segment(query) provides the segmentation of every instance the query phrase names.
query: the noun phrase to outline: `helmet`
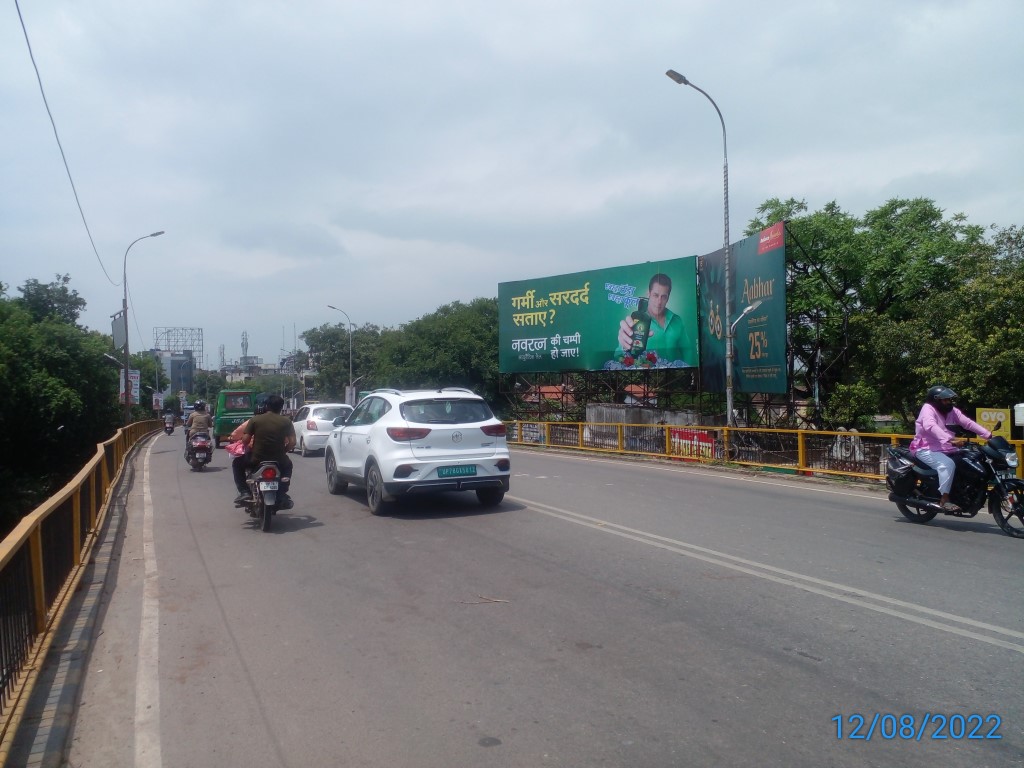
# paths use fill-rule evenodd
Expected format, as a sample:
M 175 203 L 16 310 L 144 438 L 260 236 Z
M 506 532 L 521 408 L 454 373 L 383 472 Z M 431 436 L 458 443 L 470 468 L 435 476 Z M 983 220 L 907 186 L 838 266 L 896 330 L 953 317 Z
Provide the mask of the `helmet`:
M 955 399 L 958 395 L 951 389 L 943 385 L 937 385 L 930 388 L 927 393 L 927 399 L 930 401 L 945 399 Z
M 254 408 L 254 414 L 257 415 L 263 414 L 267 412 L 267 404 L 265 400 L 257 402 Z
M 194 410 L 198 412 L 204 411 L 206 407 L 206 403 L 201 399 L 195 401 L 194 406 Z
M 935 385 L 928 390 L 926 400 L 942 413 L 946 414 L 950 413 L 953 407 L 952 401 L 957 397 L 956 393 L 950 388 L 943 385 Z

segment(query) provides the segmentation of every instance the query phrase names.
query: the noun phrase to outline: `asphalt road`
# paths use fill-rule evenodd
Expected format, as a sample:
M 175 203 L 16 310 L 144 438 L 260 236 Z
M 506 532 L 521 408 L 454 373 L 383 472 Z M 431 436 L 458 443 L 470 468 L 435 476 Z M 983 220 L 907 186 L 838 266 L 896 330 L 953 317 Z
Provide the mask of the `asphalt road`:
M 181 458 L 181 433 L 157 437 L 140 455 L 120 557 L 115 563 L 71 741 L 69 764 L 75 768 L 214 766 L 356 766 L 428 768 L 551 766 L 1024 766 L 1024 589 L 1024 542 L 1003 535 L 988 516 L 965 522 L 944 517 L 925 527 L 906 522 L 881 493 L 855 486 L 652 462 L 514 450 L 512 490 L 498 510 L 483 510 L 472 495 L 453 495 L 395 507 L 388 517 L 372 517 L 359 491 L 328 495 L 320 457 L 296 457 L 295 509 L 277 516 L 272 533 L 261 533 L 231 502 L 234 492 L 224 451 L 205 473 L 191 472 Z

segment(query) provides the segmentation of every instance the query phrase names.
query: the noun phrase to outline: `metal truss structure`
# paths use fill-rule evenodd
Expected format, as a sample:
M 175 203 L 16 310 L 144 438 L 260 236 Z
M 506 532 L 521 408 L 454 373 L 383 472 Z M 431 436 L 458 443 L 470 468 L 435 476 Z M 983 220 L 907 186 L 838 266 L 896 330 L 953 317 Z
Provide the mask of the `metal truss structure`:
M 194 360 L 200 365 L 204 363 L 203 328 L 171 327 L 153 327 L 154 348 L 170 352 L 174 354 L 179 354 L 190 351 Z

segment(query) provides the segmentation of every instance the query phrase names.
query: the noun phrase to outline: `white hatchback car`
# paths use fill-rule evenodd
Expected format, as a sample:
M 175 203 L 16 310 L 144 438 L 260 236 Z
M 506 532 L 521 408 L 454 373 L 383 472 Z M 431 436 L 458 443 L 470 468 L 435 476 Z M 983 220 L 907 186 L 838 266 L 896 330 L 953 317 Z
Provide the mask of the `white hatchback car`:
M 323 450 L 336 418 L 346 416 L 352 412 L 353 408 L 345 403 L 317 403 L 304 406 L 293 416 L 293 423 L 296 439 L 295 448 L 304 457 L 311 453 Z
M 368 505 L 372 515 L 382 514 L 386 502 L 398 497 L 424 493 L 474 490 L 484 506 L 498 506 L 509 488 L 510 464 L 505 425 L 495 417 L 485 400 L 466 388 L 444 388 L 435 390 L 402 391 L 394 389 L 377 389 L 363 398 L 346 420 L 337 420 L 325 447 L 325 467 L 330 494 L 342 494 L 350 483 L 365 487 Z

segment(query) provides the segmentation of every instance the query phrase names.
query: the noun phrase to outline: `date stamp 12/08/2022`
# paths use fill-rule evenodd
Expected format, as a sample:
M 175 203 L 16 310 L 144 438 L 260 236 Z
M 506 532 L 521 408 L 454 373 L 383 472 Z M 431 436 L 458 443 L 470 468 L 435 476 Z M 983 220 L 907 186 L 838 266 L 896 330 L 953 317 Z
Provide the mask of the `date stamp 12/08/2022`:
M 863 740 L 869 741 L 873 738 L 888 740 L 918 741 L 927 740 L 994 740 L 1003 739 L 998 730 L 1002 724 L 1002 717 L 998 715 L 926 713 L 922 715 L 882 713 L 865 714 L 855 713 L 851 714 L 837 714 L 830 719 L 835 725 L 837 739 Z

